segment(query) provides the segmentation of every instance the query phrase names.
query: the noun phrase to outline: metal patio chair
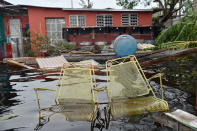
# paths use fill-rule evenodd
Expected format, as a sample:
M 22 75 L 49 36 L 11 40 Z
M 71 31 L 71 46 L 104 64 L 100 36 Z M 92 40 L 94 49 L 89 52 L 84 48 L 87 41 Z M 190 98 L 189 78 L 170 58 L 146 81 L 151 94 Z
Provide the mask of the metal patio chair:
M 88 62 L 80 62 L 78 63 L 65 63 L 62 68 L 61 71 L 58 84 L 59 85 L 56 89 L 55 97 L 55 101 L 56 99 L 60 104 L 63 99 L 64 103 L 65 101 L 68 103 L 96 103 L 95 93 L 97 96 L 96 87 L 96 83 L 93 66 Z M 97 101 L 98 103 L 98 98 Z
M 50 120 L 50 117 L 57 113 L 60 113 L 64 115 L 68 121 L 75 121 L 79 120 L 87 121 L 91 121 L 94 119 L 94 115 L 97 108 L 96 107 L 96 103 L 98 103 L 98 96 L 96 88 L 96 83 L 93 66 L 88 62 L 81 62 L 77 63 L 65 63 L 61 69 L 61 70 L 58 82 L 58 86 L 56 90 L 44 88 L 35 88 L 36 95 L 38 107 L 39 119 L 39 123 L 36 128 L 37 129 L 41 128 L 44 125 Z M 54 112 L 52 107 L 45 108 L 41 108 L 40 106 L 40 102 L 39 98 L 38 91 L 51 91 L 55 92 L 54 98 L 55 102 L 55 106 L 60 110 L 54 110 Z M 96 93 L 97 97 L 96 99 L 95 95 Z
M 107 61 L 106 63 L 107 75 L 107 82 L 108 88 L 107 86 L 108 98 L 110 102 L 111 100 L 110 104 L 111 112 L 112 116 L 117 116 L 129 114 L 131 115 L 140 114 L 148 112 L 154 112 L 165 111 L 169 110 L 168 103 L 164 99 L 162 84 L 162 75 L 161 73 L 157 74 L 152 77 L 148 79 L 146 78 L 144 73 L 139 63 L 134 55 L 130 56 L 116 59 Z M 153 90 L 150 85 L 149 80 L 153 79 L 155 78 L 159 78 L 160 80 L 161 98 L 158 98 L 155 94 Z

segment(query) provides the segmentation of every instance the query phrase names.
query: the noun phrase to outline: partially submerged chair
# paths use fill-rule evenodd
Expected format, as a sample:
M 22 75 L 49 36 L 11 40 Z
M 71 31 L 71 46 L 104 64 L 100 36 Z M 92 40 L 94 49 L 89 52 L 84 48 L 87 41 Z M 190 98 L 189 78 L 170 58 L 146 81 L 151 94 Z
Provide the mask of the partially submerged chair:
M 44 88 L 35 88 L 39 112 L 39 122 L 38 127 L 39 129 L 39 125 L 44 125 L 40 122 L 44 120 L 44 123 L 47 123 L 49 121 L 50 117 L 56 113 L 60 113 L 64 115 L 65 116 L 67 120 L 72 121 L 79 120 L 92 121 L 94 118 L 94 113 L 96 109 L 95 103 L 98 103 L 98 94 L 96 99 L 95 97 L 95 93 L 97 94 L 94 71 L 93 67 L 90 63 L 84 62 L 81 62 L 77 63 L 65 63 L 61 69 L 61 70 L 58 82 L 58 86 L 55 90 Z M 53 112 L 50 116 L 49 114 L 47 120 L 42 118 L 46 117 L 42 115 L 42 111 L 48 111 L 47 108 L 43 109 L 40 107 L 40 103 L 38 93 L 38 91 L 55 91 L 55 100 L 56 106 L 60 107 L 60 111 L 57 111 L 49 110 Z
M 56 90 L 49 89 L 45 88 L 35 88 L 36 93 L 38 91 L 46 90 L 55 91 L 55 101 L 60 104 L 65 103 L 83 103 L 96 103 L 96 99 L 97 99 L 97 103 L 98 102 L 98 98 L 96 86 L 96 82 L 94 72 L 93 65 L 92 67 L 91 63 L 83 62 L 80 62 L 76 63 L 65 63 L 61 69 L 60 74 L 58 81 L 58 85 L 56 89 Z M 95 93 L 96 91 L 97 98 L 96 98 L 95 97 Z
M 94 70 L 91 64 L 89 63 L 79 62 L 81 63 L 68 63 L 64 64 L 63 68 L 61 69 L 61 73 L 59 79 L 59 84 L 60 86 L 56 89 L 56 93 L 55 98 L 60 104 L 62 100 L 63 101 L 69 103 L 95 103 L 95 96 L 96 82 L 94 72 Z
M 148 79 L 146 78 L 144 73 L 135 56 L 133 55 L 130 56 L 116 59 L 107 61 L 106 64 L 107 73 L 108 93 L 108 98 L 111 102 L 110 107 L 111 105 L 111 110 L 112 116 L 118 116 L 122 114 L 128 114 L 128 113 L 132 115 L 145 113 L 146 112 L 156 112 L 169 110 L 168 103 L 164 100 L 162 84 L 162 74 L 158 74 Z M 157 77 L 161 79 L 160 80 L 161 98 L 158 98 L 151 87 L 149 81 L 150 80 Z

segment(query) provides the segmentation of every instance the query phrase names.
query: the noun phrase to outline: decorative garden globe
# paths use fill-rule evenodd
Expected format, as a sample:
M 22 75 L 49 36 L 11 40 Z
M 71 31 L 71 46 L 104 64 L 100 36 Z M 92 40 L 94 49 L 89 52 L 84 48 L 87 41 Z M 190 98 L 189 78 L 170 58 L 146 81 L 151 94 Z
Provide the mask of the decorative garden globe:
M 137 43 L 136 39 L 129 35 L 121 35 L 117 37 L 114 42 L 114 50 L 116 54 L 120 57 L 123 57 L 135 54 L 137 49 Z

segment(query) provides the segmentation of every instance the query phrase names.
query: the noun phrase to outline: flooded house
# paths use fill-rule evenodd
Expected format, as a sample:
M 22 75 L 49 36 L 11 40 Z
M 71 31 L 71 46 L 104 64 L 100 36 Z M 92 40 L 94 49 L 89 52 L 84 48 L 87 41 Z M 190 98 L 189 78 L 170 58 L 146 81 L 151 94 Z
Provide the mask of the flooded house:
M 29 36 L 28 32 L 33 32 L 41 34 L 43 36 L 47 36 L 54 45 L 58 41 L 65 41 L 69 43 L 74 43 L 78 47 L 92 45 L 98 45 L 109 44 L 113 43 L 114 39 L 118 36 L 122 34 L 128 34 L 132 35 L 135 39 L 144 41 L 145 40 L 149 41 L 153 39 L 152 30 L 152 9 L 135 9 L 131 10 L 119 9 L 113 9 L 109 8 L 105 9 L 97 9 L 75 8 L 68 8 L 63 5 L 66 3 L 59 3 L 54 1 L 50 1 L 46 4 L 37 2 L 17 1 L 9 0 L 1 1 L 2 7 L 1 5 L 0 10 L 13 10 L 17 12 L 11 14 L 8 12 L 8 14 L 4 14 L 5 36 L 10 40 L 9 43 L 16 43 L 12 45 L 17 45 L 12 49 L 19 50 L 14 52 L 14 57 L 25 56 L 26 50 L 30 50 L 30 45 L 28 45 Z

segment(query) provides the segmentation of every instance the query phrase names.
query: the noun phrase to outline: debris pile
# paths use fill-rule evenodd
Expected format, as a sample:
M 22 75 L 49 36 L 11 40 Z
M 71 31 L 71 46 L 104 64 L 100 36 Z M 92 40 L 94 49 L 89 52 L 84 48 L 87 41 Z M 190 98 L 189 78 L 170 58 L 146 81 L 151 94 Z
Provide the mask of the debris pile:
M 140 43 L 138 43 L 137 46 L 138 49 L 141 50 L 149 48 L 151 48 L 156 47 L 152 44 Z

